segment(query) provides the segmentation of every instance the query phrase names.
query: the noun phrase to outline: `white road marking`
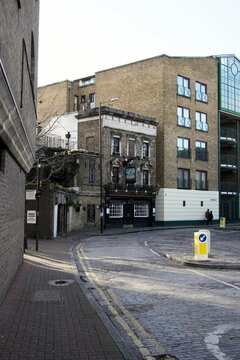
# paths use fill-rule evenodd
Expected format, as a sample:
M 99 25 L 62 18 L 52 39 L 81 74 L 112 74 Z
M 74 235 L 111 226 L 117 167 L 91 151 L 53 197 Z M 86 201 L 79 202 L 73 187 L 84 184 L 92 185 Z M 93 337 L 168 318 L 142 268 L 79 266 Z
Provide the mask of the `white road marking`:
M 161 353 L 165 352 L 164 348 L 153 338 L 146 331 L 140 324 L 127 310 L 117 297 L 112 290 L 108 289 L 103 290 L 98 284 L 98 277 L 91 268 L 88 262 L 83 249 L 83 242 L 78 251 L 80 254 L 79 259 L 82 268 L 84 272 L 88 278 L 94 285 L 97 291 L 101 298 L 104 302 L 115 319 L 121 326 L 123 329 L 132 340 L 135 345 L 145 360 L 154 360 L 155 357 L 153 357 L 148 349 L 142 342 L 136 331 L 130 327 L 117 310 L 117 306 L 120 309 L 122 314 L 126 315 L 132 324 L 141 334 L 145 336 L 145 340 L 152 346 L 153 346 Z M 109 301 L 109 299 L 107 295 L 111 296 Z
M 215 278 L 206 274 L 200 272 L 196 270 L 188 269 L 187 270 L 195 273 L 201 276 L 206 277 L 217 282 L 222 284 L 233 288 L 237 290 L 240 290 L 240 287 L 229 283 Z
M 217 327 L 216 327 L 214 331 L 210 333 L 207 334 L 204 339 L 206 345 L 209 351 L 219 360 L 231 360 L 231 358 L 224 353 L 223 353 L 219 347 L 219 342 L 221 337 L 227 332 L 233 329 L 236 330 L 240 330 L 240 324 L 236 324 L 233 323 L 229 324 L 221 325 Z
M 203 277 L 207 277 L 208 278 L 224 285 L 227 286 L 231 287 L 237 290 L 240 290 L 240 287 L 229 283 L 218 279 L 203 273 L 199 271 L 187 268 L 186 269 L 186 270 L 197 274 Z M 161 255 L 149 247 L 149 245 L 146 240 L 145 242 L 145 246 L 148 247 L 149 251 L 150 251 L 156 255 L 156 256 L 161 257 Z

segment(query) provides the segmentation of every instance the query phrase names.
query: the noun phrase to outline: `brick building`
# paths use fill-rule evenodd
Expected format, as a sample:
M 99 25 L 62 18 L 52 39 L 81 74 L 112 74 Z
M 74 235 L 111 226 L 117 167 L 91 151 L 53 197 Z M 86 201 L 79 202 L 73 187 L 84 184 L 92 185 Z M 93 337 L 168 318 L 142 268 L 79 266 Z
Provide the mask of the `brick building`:
M 26 212 L 27 216 L 26 233 L 27 237 L 31 238 L 35 238 L 37 229 L 34 221 L 31 221 L 31 216 L 35 213 L 36 205 L 36 189 L 39 193 L 39 238 L 53 239 L 60 235 L 65 235 L 73 231 L 85 228 L 95 227 L 99 225 L 99 219 L 93 215 L 92 204 L 99 205 L 99 175 L 96 179 L 98 186 L 89 180 L 90 165 L 94 163 L 96 167 L 99 167 L 99 154 L 92 151 L 79 150 L 71 151 L 63 148 L 43 147 L 38 149 L 37 156 L 40 160 L 40 169 L 37 176 L 37 162 L 27 177 L 26 198 Z M 39 177 L 39 190 L 38 187 L 38 175 Z
M 35 101 L 37 81 L 38 34 L 39 2 L 31 0 L 22 1 L 10 0 L 0 2 L 0 121 L 0 199 L 1 203 L 0 212 L 0 302 L 1 302 L 22 262 L 24 237 L 25 209 L 25 175 L 32 167 L 35 157 L 35 142 L 36 114 Z
M 89 172 L 89 182 L 98 186 L 98 194 L 100 185 L 101 196 L 97 205 L 103 208 L 102 213 L 105 227 L 112 226 L 152 226 L 155 221 L 156 174 L 156 146 L 157 124 L 153 118 L 148 117 L 134 113 L 119 110 L 103 106 L 101 109 L 99 118 L 99 108 L 81 111 L 77 117 L 79 121 L 78 132 L 79 136 L 78 139 L 79 147 L 88 150 L 100 151 L 102 155 L 102 161 L 99 171 L 95 171 L 96 167 L 94 163 L 91 164 L 93 172 Z M 95 173 L 99 173 L 100 179 L 95 179 Z M 94 213 L 96 207 L 93 203 Z M 101 122 L 101 130 L 98 129 Z M 101 143 L 98 142 L 101 137 Z
M 98 72 L 93 76 L 71 82 L 70 100 L 68 104 L 71 111 L 93 108 L 110 98 L 118 98 L 120 102 L 113 104 L 116 108 L 129 112 L 133 112 L 154 118 L 158 124 L 158 131 L 156 145 L 156 182 L 160 189 L 156 198 L 156 222 L 162 225 L 187 223 L 191 224 L 204 223 L 204 216 L 206 209 L 210 208 L 213 212 L 215 220 L 222 216 L 226 217 L 228 221 L 238 221 L 240 216 L 239 211 L 239 154 L 237 150 L 239 142 L 239 123 L 240 119 L 239 102 L 239 60 L 233 55 L 229 55 L 202 57 L 170 57 L 166 55 L 162 55 Z

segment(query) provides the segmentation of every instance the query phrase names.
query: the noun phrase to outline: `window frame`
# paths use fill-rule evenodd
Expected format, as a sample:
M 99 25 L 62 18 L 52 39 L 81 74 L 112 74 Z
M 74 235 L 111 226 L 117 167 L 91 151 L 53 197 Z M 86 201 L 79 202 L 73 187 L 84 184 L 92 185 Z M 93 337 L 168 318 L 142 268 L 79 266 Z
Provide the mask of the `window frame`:
M 142 186 L 149 186 L 150 184 L 150 171 L 147 169 L 143 169 L 142 172 Z
M 114 202 L 109 204 L 109 218 L 114 219 L 119 218 L 117 219 L 123 218 L 123 203 Z
M 202 190 L 204 191 L 208 190 L 208 184 L 207 175 L 207 171 L 200 170 L 196 170 L 195 179 L 195 189 L 198 190 Z M 197 178 L 197 174 L 200 174 L 199 179 Z M 202 179 L 203 178 L 205 179 Z
M 121 155 L 121 137 L 118 135 L 113 135 L 112 138 L 111 147 L 112 147 L 111 151 L 111 155 Z M 113 141 L 118 140 L 118 151 L 116 151 L 114 150 L 116 146 L 117 145 L 113 143 L 115 142 Z
M 129 138 L 128 140 L 127 151 L 127 155 L 130 157 L 135 157 L 136 155 L 136 139 L 132 138 Z
M 149 217 L 149 204 L 145 203 L 146 204 L 141 204 L 135 203 L 134 206 L 134 218 L 145 218 Z M 146 211 L 144 215 L 144 212 L 141 213 L 142 210 L 145 210 Z M 139 214 L 138 212 L 139 210 Z
M 178 137 L 177 140 L 177 157 L 179 158 L 190 159 L 191 154 L 190 147 L 190 139 L 188 138 L 182 137 Z M 179 146 L 179 142 L 181 141 L 182 142 L 181 146 Z M 187 144 L 187 146 L 184 145 Z
M 206 132 L 208 131 L 208 120 L 207 113 L 199 111 L 195 111 L 195 116 L 196 130 L 198 130 Z M 197 119 L 197 115 L 199 115 L 200 120 L 198 121 Z M 202 118 L 205 117 L 205 121 L 202 121 Z
M 177 181 L 177 189 L 191 189 L 191 182 L 190 173 L 190 169 L 182 168 L 178 168 Z M 179 174 L 181 171 L 183 176 L 179 177 Z M 185 177 L 185 175 L 186 174 L 189 176 Z
M 207 84 L 197 81 L 195 83 L 195 100 L 200 101 L 206 103 L 208 102 L 207 85 Z M 198 84 L 200 88 L 198 91 L 197 86 Z
M 119 166 L 113 166 L 112 168 L 112 172 L 111 177 L 113 185 L 114 184 L 118 184 L 119 182 Z M 115 172 L 117 169 L 117 174 L 115 174 Z M 116 179 L 117 181 L 114 180 Z
M 150 159 L 150 142 L 146 140 L 144 140 L 142 144 L 142 159 Z M 144 146 L 147 146 L 147 151 L 144 150 Z M 147 156 L 146 154 L 147 152 Z
M 195 143 L 195 159 L 197 160 L 204 161 L 208 161 L 208 155 L 207 146 L 207 142 L 205 141 L 196 140 Z M 201 146 L 197 146 L 198 144 Z M 203 146 L 200 145 L 205 145 Z
M 178 126 L 186 127 L 187 128 L 191 128 L 191 124 L 190 109 L 182 106 L 177 106 L 177 122 Z M 188 111 L 188 117 L 186 117 L 184 116 L 184 112 L 185 110 Z M 179 114 L 179 109 L 181 112 L 181 117 Z
M 177 93 L 180 97 L 181 96 L 189 98 L 191 97 L 190 79 L 190 78 L 181 75 L 177 75 Z

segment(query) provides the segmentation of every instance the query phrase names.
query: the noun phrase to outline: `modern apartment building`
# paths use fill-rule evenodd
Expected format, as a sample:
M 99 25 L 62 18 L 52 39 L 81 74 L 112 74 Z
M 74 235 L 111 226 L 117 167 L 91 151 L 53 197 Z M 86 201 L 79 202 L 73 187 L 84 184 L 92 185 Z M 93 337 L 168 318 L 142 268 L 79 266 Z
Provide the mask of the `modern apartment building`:
M 133 112 L 154 118 L 158 122 L 156 148 L 156 183 L 159 189 L 156 199 L 156 223 L 164 225 L 188 223 L 196 224 L 205 222 L 204 214 L 207 208 L 213 211 L 215 221 L 221 216 L 227 217 L 227 221 L 239 221 L 239 215 L 239 129 L 240 112 L 239 107 L 239 60 L 233 55 L 229 55 L 202 57 L 170 57 L 166 55 L 159 56 L 97 72 L 95 75 L 73 81 L 65 87 L 65 111 L 83 110 L 96 107 L 101 103 L 108 105 L 112 97 L 120 100 L 113 105 L 119 109 L 129 112 Z
M 0 302 L 1 302 L 22 262 L 23 254 L 25 215 L 25 177 L 33 165 L 35 154 L 36 109 L 35 103 L 37 84 L 38 32 L 39 6 L 39 0 L 10 0 L 0 2 L 0 129 L 0 248 Z

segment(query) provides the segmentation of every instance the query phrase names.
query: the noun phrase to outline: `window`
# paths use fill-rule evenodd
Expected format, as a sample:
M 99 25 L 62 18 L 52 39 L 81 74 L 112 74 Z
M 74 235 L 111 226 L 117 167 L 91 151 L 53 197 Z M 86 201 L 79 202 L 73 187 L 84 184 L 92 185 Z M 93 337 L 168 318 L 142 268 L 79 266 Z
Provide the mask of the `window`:
M 120 183 L 119 182 L 119 167 L 115 166 L 112 168 L 112 182 L 116 184 Z
M 190 158 L 190 140 L 186 138 L 180 138 L 180 136 L 177 140 L 177 157 L 180 158 Z
M 143 170 L 142 176 L 143 182 L 142 180 L 143 186 L 145 186 L 149 185 L 149 170 Z
M 208 131 L 207 114 L 205 113 L 200 112 L 196 112 L 195 118 L 196 120 L 196 129 L 199 130 L 204 131 Z
M 94 183 L 95 181 L 95 160 L 93 159 L 89 159 L 89 183 Z
M 86 96 L 85 95 L 81 95 L 81 103 L 85 103 L 86 101 Z
M 90 78 L 86 78 L 79 80 L 79 87 L 82 87 L 91 85 L 95 84 L 96 80 L 95 82 L 95 77 L 88 77 Z
M 185 97 L 189 97 L 191 96 L 190 83 L 190 79 L 182 76 L 177 76 L 177 91 L 178 95 L 185 96 Z
M 144 141 L 142 145 L 142 158 L 145 159 L 149 159 L 150 155 L 149 157 L 149 142 L 145 141 Z
M 190 170 L 181 168 L 179 168 L 178 171 L 177 184 L 177 188 L 180 189 L 189 189 L 191 188 L 190 183 Z
M 206 142 L 198 141 L 196 141 L 196 160 L 207 161 L 208 161 L 207 144 Z
M 79 96 L 76 96 L 75 94 L 74 99 L 74 111 L 78 111 L 79 109 Z
M 112 154 L 115 155 L 120 155 L 120 137 L 118 136 L 113 136 L 112 141 Z
M 91 93 L 90 95 L 89 93 L 89 100 L 91 110 L 93 108 L 95 108 L 95 93 Z
M 206 190 L 208 189 L 207 176 L 207 172 L 203 171 L 196 171 L 196 179 L 195 183 L 196 187 L 196 190 Z
M 207 87 L 207 85 L 202 83 L 196 82 L 195 85 L 195 96 L 196 100 L 204 102 L 208 102 Z
M 95 222 L 95 205 L 93 204 L 88 204 L 87 207 L 87 222 Z
M 177 124 L 180 126 L 186 127 L 190 128 L 191 126 L 190 114 L 190 110 L 187 108 L 182 107 L 178 106 L 177 109 Z
M 122 218 L 123 216 L 123 204 L 119 203 L 111 203 L 109 207 L 109 218 Z
M 134 217 L 148 217 L 149 215 L 149 208 L 148 204 L 134 204 Z
M 135 139 L 129 139 L 128 144 L 128 156 L 131 157 L 135 157 Z
M 240 62 L 236 57 L 232 56 L 221 57 L 221 62 L 219 70 L 220 70 L 220 77 L 219 75 L 220 83 L 220 99 L 219 97 L 220 103 L 220 108 L 226 110 L 235 112 L 240 113 Z

